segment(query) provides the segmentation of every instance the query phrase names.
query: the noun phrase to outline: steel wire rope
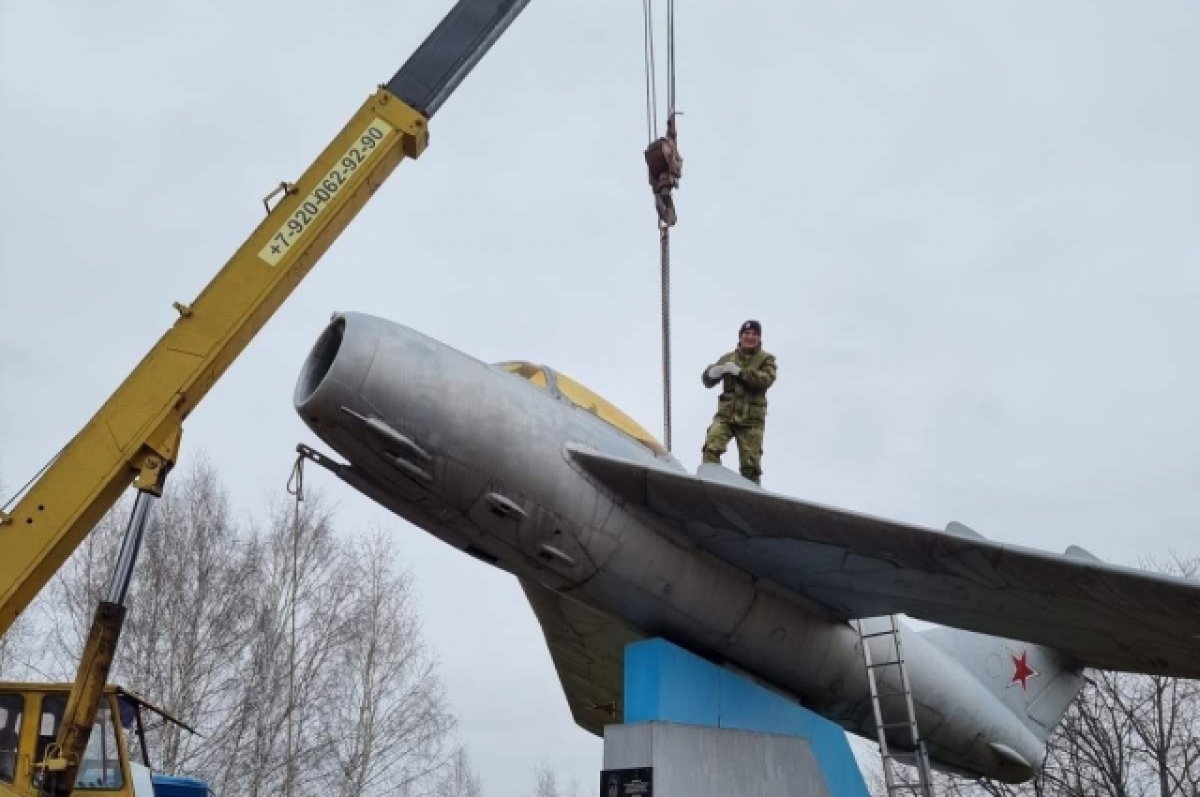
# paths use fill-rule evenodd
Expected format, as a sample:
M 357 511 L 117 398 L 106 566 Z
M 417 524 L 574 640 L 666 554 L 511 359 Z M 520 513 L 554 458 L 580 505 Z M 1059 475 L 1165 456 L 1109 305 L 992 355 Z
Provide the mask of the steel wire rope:
M 661 284 L 662 309 L 661 313 L 662 333 L 663 407 L 664 443 L 668 451 L 672 451 L 671 386 L 670 307 L 670 277 L 669 226 L 660 222 Z
M 674 0 L 667 0 L 667 118 L 671 120 L 676 111 L 675 100 L 675 27 Z
M 665 445 L 668 451 L 672 450 L 671 357 L 670 276 L 669 225 L 660 220 L 661 292 L 663 393 L 663 417 Z M 667 0 L 667 110 L 668 130 L 674 130 L 675 102 L 675 35 L 674 0 Z
M 657 99 L 656 70 L 653 29 L 653 0 L 642 0 L 644 37 L 643 47 L 647 121 L 647 142 L 653 142 L 658 136 L 657 123 Z
M 285 773 L 285 796 L 290 797 L 294 794 L 296 777 L 295 754 L 295 727 L 296 689 L 295 685 L 296 663 L 296 639 L 297 635 L 296 606 L 298 598 L 298 561 L 301 520 L 301 504 L 304 500 L 303 483 L 304 455 L 298 454 L 290 477 L 287 484 L 287 492 L 294 497 L 294 507 L 292 529 L 292 561 L 289 606 L 289 616 L 290 632 L 288 656 L 287 750 L 287 759 Z
M 671 355 L 670 282 L 669 223 L 659 218 L 662 346 L 663 441 L 668 451 L 672 450 Z M 644 56 L 648 140 L 652 144 L 658 138 L 657 117 L 657 81 L 653 23 L 654 0 L 643 0 Z M 673 128 L 673 118 L 675 114 L 675 53 L 674 0 L 667 0 L 666 17 L 667 74 L 666 79 L 668 136 Z
M 7 511 L 9 507 L 14 505 L 28 490 L 34 483 L 50 469 L 66 449 L 69 444 L 65 445 L 55 454 L 20 488 L 8 498 L 0 508 L 0 512 Z

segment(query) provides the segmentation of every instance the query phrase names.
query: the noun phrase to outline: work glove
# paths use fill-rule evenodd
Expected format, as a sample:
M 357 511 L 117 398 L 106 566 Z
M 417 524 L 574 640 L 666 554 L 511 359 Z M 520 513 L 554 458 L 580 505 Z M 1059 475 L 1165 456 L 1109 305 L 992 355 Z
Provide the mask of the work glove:
M 725 373 L 725 365 L 711 365 L 706 371 L 707 378 L 711 380 L 719 380 Z
M 727 362 L 724 366 L 724 373 L 736 377 L 740 375 L 741 369 L 735 362 Z

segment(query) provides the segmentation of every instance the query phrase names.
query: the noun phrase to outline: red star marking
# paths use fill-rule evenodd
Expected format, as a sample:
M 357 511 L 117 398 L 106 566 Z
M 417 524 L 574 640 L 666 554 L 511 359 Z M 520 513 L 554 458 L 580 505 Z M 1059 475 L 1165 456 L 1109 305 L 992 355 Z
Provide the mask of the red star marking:
M 1041 674 L 1028 663 L 1028 653 L 1025 649 L 1019 656 L 1008 651 L 1013 664 L 1013 673 L 1008 685 L 1020 684 L 1023 692 L 1027 692 L 1028 679 L 1041 675 Z

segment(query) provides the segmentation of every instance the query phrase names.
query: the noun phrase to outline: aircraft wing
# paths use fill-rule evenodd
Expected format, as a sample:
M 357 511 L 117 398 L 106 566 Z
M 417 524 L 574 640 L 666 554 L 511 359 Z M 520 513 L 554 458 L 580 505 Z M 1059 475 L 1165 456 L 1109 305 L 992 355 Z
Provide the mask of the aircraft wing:
M 596 735 L 602 736 L 604 725 L 622 722 L 623 658 L 625 646 L 644 638 L 615 619 L 587 607 L 536 583 L 520 579 L 521 584 L 541 626 L 573 716 L 577 724 Z
M 755 576 L 768 579 L 825 606 L 832 614 L 847 619 L 902 613 L 923 620 L 992 635 L 1042 644 L 1073 656 L 1083 666 L 1200 679 L 1200 583 L 1108 564 L 1073 546 L 1065 556 L 991 541 L 957 524 L 942 532 L 872 517 L 769 493 L 717 466 L 703 466 L 699 476 L 572 448 L 568 456 L 589 479 L 620 501 L 654 515 L 700 547 Z

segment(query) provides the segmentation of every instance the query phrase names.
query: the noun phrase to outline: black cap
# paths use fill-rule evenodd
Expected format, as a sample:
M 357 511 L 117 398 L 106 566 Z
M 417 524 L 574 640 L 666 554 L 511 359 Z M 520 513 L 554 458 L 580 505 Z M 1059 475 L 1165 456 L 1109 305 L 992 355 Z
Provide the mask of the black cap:
M 744 322 L 739 329 L 739 335 L 749 330 L 753 330 L 761 336 L 762 332 L 762 328 L 759 321 L 751 319 Z

